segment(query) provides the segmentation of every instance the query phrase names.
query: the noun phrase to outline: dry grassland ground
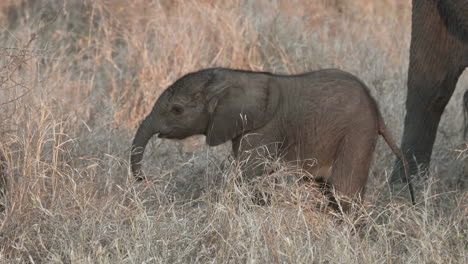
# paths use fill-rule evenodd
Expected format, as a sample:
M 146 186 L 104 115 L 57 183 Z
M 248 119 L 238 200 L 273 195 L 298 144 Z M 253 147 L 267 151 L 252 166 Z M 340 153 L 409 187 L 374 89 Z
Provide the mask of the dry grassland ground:
M 418 205 L 410 206 L 406 188 L 397 186 L 392 193 L 386 180 L 394 158 L 386 144 L 379 140 L 369 182 L 365 206 L 356 215 L 342 216 L 319 212 L 316 207 L 324 202 L 314 189 L 296 180 L 301 176 L 282 165 L 280 161 L 269 161 L 278 171 L 255 182 L 254 187 L 238 184 L 240 172 L 236 163 L 229 158 L 229 145 L 208 149 L 201 136 L 179 141 L 153 139 L 145 156 L 144 169 L 150 180 L 136 185 L 128 171 L 129 147 L 137 126 L 162 91 L 181 75 L 201 68 L 218 66 L 283 73 L 298 73 L 322 68 L 337 67 L 357 75 L 367 83 L 379 104 L 388 127 L 395 139 L 399 142 L 403 124 L 410 31 L 410 0 L 355 1 L 333 0 L 222 1 L 78 0 L 2 0 L 0 6 L 0 151 L 4 158 L 0 174 L 5 182 L 0 200 L 0 263 L 468 263 L 468 239 L 466 178 L 462 174 L 464 160 L 462 130 L 461 94 L 468 86 L 468 73 L 464 74 L 441 122 L 434 153 L 430 179 L 417 182 Z M 270 205 L 258 206 L 250 198 L 255 189 L 270 197 Z

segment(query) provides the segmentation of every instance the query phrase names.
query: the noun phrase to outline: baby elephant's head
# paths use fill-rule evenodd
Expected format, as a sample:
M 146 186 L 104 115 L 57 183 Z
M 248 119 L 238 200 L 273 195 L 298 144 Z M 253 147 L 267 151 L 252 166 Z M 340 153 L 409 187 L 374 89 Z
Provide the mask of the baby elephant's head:
M 265 123 L 266 120 L 273 108 L 272 104 L 276 105 L 277 95 L 272 100 L 271 92 L 268 87 L 268 75 L 264 74 L 222 69 L 208 69 L 185 75 L 165 90 L 158 99 L 151 112 L 140 125 L 134 139 L 132 146 L 131 162 L 132 172 L 138 179 L 142 179 L 140 171 L 143 152 L 149 140 L 153 135 L 157 134 L 159 138 L 178 139 L 183 139 L 193 135 L 201 134 L 206 136 L 207 145 L 213 146 L 221 144 Z
M 143 122 L 140 128 L 148 131 L 149 135 L 157 134 L 159 138 L 178 139 L 183 139 L 190 136 L 198 134 L 204 134 L 208 125 L 209 117 L 206 95 L 203 88 L 209 84 L 213 76 L 208 74 L 191 74 L 185 76 L 178 80 L 163 92 L 156 102 L 151 112 Z

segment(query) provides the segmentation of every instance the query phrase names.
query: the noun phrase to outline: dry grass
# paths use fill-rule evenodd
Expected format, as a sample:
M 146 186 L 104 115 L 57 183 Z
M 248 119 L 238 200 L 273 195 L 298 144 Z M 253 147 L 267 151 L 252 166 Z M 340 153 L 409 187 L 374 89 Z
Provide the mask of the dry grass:
M 181 142 L 153 139 L 143 164 L 151 180 L 135 185 L 128 171 L 129 146 L 137 125 L 166 86 L 185 73 L 205 67 L 219 66 L 287 73 L 294 73 L 329 67 L 338 67 L 356 74 L 368 84 L 379 103 L 388 126 L 397 140 L 402 130 L 409 38 L 410 5 L 404 0 L 360 1 L 325 0 L 233 1 L 157 1 L 141 0 L 51 1 L 2 1 L 0 17 L 0 152 L 5 157 L 0 175 L 7 180 L 0 202 L 4 209 L 0 214 L 0 263 L 338 263 L 467 263 L 467 193 L 462 173 L 463 161 L 455 149 L 462 149 L 460 96 L 463 90 L 459 88 L 444 115 L 433 156 L 433 175 L 428 181 L 418 183 L 418 204 L 414 209 L 408 202 L 406 188 L 392 193 L 386 181 L 394 157 L 381 141 L 377 149 L 365 206 L 357 213 L 345 217 L 315 210 L 325 202 L 311 187 L 300 182 L 300 175 L 277 162 L 271 162 L 279 171 L 250 185 L 239 184 L 240 170 L 229 158 L 229 146 L 207 148 L 199 136 Z M 268 205 L 259 206 L 251 198 L 259 194 L 268 198 Z M 466 72 L 458 86 L 468 87 L 468 77 Z

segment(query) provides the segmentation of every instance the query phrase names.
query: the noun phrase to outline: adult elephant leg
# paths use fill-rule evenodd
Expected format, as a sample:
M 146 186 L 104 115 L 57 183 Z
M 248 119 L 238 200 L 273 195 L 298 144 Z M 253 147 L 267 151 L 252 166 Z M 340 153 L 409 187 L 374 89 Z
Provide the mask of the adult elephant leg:
M 417 174 L 418 170 L 424 171 L 428 168 L 434 143 L 436 138 L 437 131 L 441 116 L 454 91 L 458 79 L 462 71 L 458 65 L 454 66 L 446 65 L 446 68 L 440 68 L 438 74 L 428 77 L 428 72 L 420 72 L 420 68 L 409 73 L 408 88 L 408 94 L 406 104 L 407 113 L 406 114 L 401 149 L 408 162 L 409 168 L 409 173 L 413 175 Z M 400 160 L 396 159 L 394 171 L 391 177 L 391 182 L 394 183 L 403 179 L 404 171 Z
M 447 28 L 447 15 L 453 16 L 453 12 L 444 13 L 439 11 L 449 10 L 447 6 L 438 6 L 442 1 L 413 0 L 412 15 L 412 30 L 410 52 L 410 61 L 408 73 L 408 89 L 406 105 L 406 114 L 401 149 L 409 164 L 409 172 L 413 175 L 418 172 L 418 164 L 424 170 L 428 168 L 432 150 L 441 116 L 453 92 L 459 77 L 464 68 L 466 52 L 466 45 L 460 37 L 453 35 L 453 31 Z M 392 183 L 399 181 L 404 174 L 400 161 L 396 160 L 391 179 Z M 464 10 L 463 6 L 454 8 L 457 10 Z M 459 17 L 465 19 L 464 15 Z

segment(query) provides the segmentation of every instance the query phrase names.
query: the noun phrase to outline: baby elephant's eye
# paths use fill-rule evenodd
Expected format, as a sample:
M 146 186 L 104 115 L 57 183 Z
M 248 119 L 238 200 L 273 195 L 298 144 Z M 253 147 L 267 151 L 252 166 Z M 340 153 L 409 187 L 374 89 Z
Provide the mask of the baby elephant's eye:
M 180 105 L 175 105 L 173 106 L 172 107 L 171 112 L 177 115 L 178 115 L 182 114 L 184 110 L 182 106 Z

